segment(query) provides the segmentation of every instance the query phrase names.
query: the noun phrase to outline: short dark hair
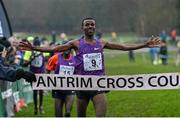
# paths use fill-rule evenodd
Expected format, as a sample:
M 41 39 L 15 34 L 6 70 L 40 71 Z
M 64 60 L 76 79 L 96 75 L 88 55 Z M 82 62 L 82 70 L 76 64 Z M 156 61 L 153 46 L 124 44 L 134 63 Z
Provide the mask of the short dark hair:
M 6 47 L 7 48 L 11 46 L 11 43 L 8 41 L 6 37 L 0 37 L 0 44 Z
M 7 39 L 6 37 L 0 37 L 0 52 L 2 52 L 4 48 L 7 48 L 11 46 L 11 44 Z
M 4 45 L 0 44 L 0 52 L 2 52 L 4 48 Z
M 83 19 L 82 22 L 81 26 L 83 26 L 84 21 L 87 20 L 94 20 L 95 22 L 95 19 L 91 17 L 87 17 Z

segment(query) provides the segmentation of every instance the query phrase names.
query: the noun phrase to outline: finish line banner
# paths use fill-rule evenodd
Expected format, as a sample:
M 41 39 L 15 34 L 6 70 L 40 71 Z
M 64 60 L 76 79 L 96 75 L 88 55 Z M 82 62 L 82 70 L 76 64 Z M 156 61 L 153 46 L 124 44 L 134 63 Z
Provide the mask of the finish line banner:
M 179 89 L 180 87 L 180 73 L 162 73 L 160 74 L 148 74 L 130 75 L 126 75 L 106 76 L 95 76 L 91 75 L 91 76 L 78 75 L 74 75 L 68 76 L 56 74 L 36 74 L 37 81 L 33 84 L 33 89 L 36 90 L 85 90 L 147 90 L 166 89 Z

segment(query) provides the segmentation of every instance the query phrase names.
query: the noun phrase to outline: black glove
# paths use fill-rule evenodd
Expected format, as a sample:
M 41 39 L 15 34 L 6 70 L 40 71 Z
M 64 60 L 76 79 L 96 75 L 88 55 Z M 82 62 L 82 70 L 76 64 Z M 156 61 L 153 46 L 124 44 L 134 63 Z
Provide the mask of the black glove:
M 22 69 L 18 69 L 16 73 L 16 79 L 18 80 L 22 78 L 23 78 L 28 82 L 36 82 L 36 78 L 35 74 L 31 72 L 25 71 Z

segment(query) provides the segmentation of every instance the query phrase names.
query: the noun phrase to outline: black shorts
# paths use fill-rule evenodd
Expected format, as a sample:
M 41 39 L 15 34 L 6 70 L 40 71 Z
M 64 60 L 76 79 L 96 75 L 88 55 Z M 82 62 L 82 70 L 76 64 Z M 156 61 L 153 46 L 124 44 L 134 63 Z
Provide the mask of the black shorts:
M 52 97 L 55 98 L 61 99 L 65 99 L 67 95 L 71 95 L 75 94 L 75 92 L 70 90 L 52 90 Z
M 77 98 L 81 99 L 85 98 L 86 99 L 91 99 L 95 96 L 102 93 L 106 93 L 109 91 L 76 91 L 76 94 Z

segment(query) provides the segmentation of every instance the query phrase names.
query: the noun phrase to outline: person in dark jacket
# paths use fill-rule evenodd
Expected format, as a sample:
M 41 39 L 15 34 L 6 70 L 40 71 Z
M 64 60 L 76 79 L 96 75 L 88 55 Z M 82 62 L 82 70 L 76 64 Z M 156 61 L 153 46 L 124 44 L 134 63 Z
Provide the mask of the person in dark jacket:
M 9 65 L 10 66 L 5 65 L 4 62 L 10 50 L 11 45 L 9 41 L 7 41 L 5 37 L 1 38 L 0 39 L 0 80 L 8 81 L 13 82 L 22 78 L 26 80 L 27 82 L 31 82 L 36 81 L 36 77 L 35 77 L 34 73 L 26 71 L 25 71 L 22 69 L 15 69 Z M 30 78 L 32 79 L 29 79 Z

